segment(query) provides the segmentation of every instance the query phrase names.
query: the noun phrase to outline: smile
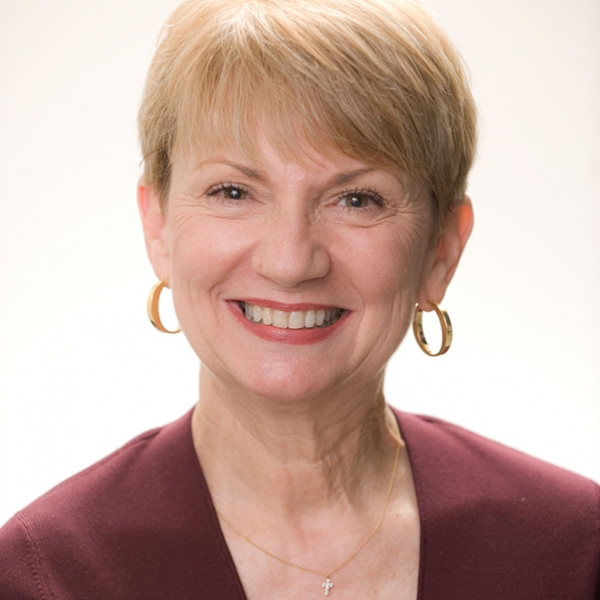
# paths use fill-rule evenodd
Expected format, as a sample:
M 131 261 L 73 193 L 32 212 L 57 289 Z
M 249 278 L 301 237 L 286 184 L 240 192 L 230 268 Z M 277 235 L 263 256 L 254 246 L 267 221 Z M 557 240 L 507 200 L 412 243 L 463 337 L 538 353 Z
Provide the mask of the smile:
M 282 329 L 300 329 L 325 328 L 331 326 L 339 320 L 344 311 L 340 308 L 332 308 L 301 311 L 292 311 L 288 312 L 241 301 L 240 305 L 247 320 L 257 324 L 260 323 Z

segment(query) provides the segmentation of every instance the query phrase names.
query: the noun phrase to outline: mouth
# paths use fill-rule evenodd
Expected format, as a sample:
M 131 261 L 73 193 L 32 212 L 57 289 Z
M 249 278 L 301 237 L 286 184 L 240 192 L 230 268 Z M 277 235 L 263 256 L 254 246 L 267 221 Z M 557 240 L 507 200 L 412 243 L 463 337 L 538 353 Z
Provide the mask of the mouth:
M 346 311 L 340 308 L 326 308 L 306 310 L 283 311 L 242 301 L 238 304 L 247 320 L 253 323 L 266 325 L 281 329 L 293 329 L 298 330 L 302 329 L 325 328 L 330 327 L 338 321 Z

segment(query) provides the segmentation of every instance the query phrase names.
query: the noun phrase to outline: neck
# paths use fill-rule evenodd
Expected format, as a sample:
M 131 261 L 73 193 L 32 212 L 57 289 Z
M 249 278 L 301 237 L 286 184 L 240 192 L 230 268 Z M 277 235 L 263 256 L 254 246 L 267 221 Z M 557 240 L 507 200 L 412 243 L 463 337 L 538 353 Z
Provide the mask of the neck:
M 324 399 L 315 397 L 301 402 L 278 402 L 230 390 L 205 368 L 201 375 L 200 400 L 195 410 L 192 425 L 195 446 L 216 505 L 226 515 L 242 497 L 249 511 L 268 510 L 287 519 L 301 515 L 307 518 L 332 507 L 346 506 L 354 510 L 373 503 L 372 489 L 385 489 L 399 441 L 395 419 L 386 406 L 381 389 L 381 378 L 373 381 L 359 390 L 343 390 Z

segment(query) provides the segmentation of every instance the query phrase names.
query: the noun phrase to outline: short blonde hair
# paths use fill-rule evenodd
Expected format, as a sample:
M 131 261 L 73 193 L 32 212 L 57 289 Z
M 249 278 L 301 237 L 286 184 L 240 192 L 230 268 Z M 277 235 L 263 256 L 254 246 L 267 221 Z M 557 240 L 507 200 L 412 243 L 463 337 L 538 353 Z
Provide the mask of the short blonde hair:
M 438 224 L 464 197 L 467 176 L 473 160 L 476 141 L 476 111 L 459 55 L 432 16 L 413 0 L 187 0 L 174 11 L 165 26 L 148 75 L 139 117 L 139 125 L 146 180 L 156 187 L 164 203 L 168 195 L 172 155 L 177 150 L 234 144 L 250 157 L 256 157 L 256 129 L 258 125 L 276 149 L 290 157 L 299 154 L 299 139 L 321 152 L 333 147 L 345 154 L 373 166 L 397 167 L 428 186 Z

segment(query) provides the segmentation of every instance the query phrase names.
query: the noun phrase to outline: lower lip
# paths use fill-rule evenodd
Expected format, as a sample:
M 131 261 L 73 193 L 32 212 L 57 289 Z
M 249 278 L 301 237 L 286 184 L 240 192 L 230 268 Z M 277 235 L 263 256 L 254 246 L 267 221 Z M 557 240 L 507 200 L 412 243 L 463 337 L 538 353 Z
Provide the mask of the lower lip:
M 280 328 L 270 325 L 249 321 L 243 313 L 241 308 L 237 302 L 228 302 L 229 306 L 237 320 L 250 332 L 262 339 L 270 341 L 284 343 L 292 345 L 312 344 L 320 342 L 334 335 L 345 323 L 350 313 L 345 311 L 335 323 L 327 327 L 318 327 L 299 329 Z

